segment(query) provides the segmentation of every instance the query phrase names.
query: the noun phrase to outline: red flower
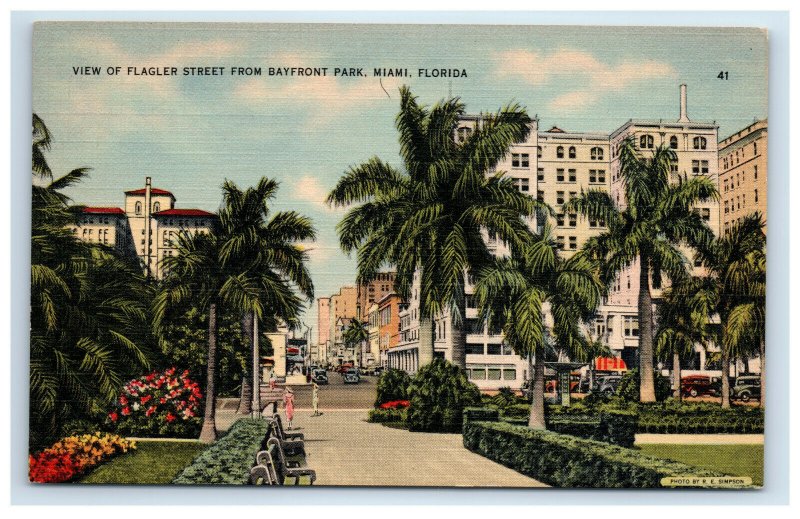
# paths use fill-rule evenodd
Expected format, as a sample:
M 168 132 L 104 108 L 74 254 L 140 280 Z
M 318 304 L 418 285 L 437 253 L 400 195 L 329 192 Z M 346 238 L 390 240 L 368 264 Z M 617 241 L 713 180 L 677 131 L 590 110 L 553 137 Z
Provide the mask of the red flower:
M 128 398 L 123 395 L 121 395 L 119 400 L 120 404 L 124 406 L 128 404 Z
M 165 420 L 169 423 L 173 422 L 176 418 L 171 412 L 168 412 L 166 416 L 165 415 Z
M 150 417 L 156 410 L 157 409 L 153 406 L 152 406 L 147 409 L 146 413 L 145 413 L 147 417 Z
M 166 398 L 162 397 L 159 399 L 159 403 L 162 404 L 166 403 Z
M 148 374 L 145 378 L 147 382 L 152 382 L 155 378 L 155 372 Z
M 128 406 L 122 408 L 121 412 L 123 416 L 127 416 L 130 414 L 130 410 Z
M 108 416 L 112 422 L 116 422 L 118 418 L 118 414 L 116 412 L 112 411 Z
M 150 400 L 152 399 L 152 395 L 146 395 L 141 398 L 141 404 L 145 404 Z

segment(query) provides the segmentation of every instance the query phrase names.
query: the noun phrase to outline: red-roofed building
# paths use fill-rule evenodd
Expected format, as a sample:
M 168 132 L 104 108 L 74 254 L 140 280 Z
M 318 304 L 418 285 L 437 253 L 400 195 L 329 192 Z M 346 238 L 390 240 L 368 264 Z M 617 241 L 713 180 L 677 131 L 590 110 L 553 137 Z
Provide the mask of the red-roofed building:
M 85 207 L 79 219 L 79 225 L 72 229 L 76 236 L 84 241 L 112 246 L 128 254 L 138 256 L 146 275 L 161 278 L 164 272 L 161 264 L 162 258 L 175 255 L 174 240 L 178 233 L 208 233 L 216 214 L 199 209 L 175 207 L 176 199 L 172 192 L 152 186 L 151 178 L 146 176 L 145 187 L 126 191 L 124 208 L 109 206 Z

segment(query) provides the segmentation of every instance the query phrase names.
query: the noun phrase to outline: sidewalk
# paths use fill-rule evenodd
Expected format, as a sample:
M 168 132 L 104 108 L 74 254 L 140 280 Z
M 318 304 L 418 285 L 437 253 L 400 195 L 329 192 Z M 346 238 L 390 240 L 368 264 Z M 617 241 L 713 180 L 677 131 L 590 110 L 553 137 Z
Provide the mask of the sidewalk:
M 732 445 L 741 444 L 764 444 L 764 434 L 659 434 L 641 433 L 635 435 L 635 444 L 677 444 L 690 445 L 694 444 L 701 445 L 719 445 L 728 444 Z
M 415 433 L 366 422 L 367 410 L 323 410 L 323 416 L 312 417 L 309 411 L 297 410 L 294 421 L 295 429 L 305 435 L 308 466 L 316 471 L 317 477 L 316 485 L 343 486 L 404 486 L 493 487 L 545 487 L 546 485 L 465 449 L 460 434 Z

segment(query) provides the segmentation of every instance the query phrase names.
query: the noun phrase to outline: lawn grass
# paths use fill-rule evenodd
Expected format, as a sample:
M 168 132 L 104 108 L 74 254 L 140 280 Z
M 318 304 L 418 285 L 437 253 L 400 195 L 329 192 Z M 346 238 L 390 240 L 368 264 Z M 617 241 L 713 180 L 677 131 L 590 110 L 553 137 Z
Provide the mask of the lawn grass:
M 764 461 L 763 456 L 763 445 L 743 444 L 717 445 L 654 444 L 643 444 L 636 447 L 644 454 L 655 457 L 673 460 L 734 476 L 747 476 L 752 477 L 754 486 L 763 486 Z
M 156 440 L 137 441 L 137 447 L 134 451 L 121 455 L 98 467 L 85 477 L 79 483 L 102 484 L 167 484 L 202 451 L 208 446 L 199 442 L 183 442 Z

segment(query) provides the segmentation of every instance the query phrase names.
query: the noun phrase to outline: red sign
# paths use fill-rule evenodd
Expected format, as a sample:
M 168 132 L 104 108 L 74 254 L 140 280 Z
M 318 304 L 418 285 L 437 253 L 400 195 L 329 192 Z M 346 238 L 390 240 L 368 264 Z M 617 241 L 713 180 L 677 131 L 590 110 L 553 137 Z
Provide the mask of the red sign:
M 294 347 L 288 347 L 287 350 L 287 354 L 292 355 L 299 355 L 300 353 L 300 348 Z
M 596 370 L 601 371 L 623 371 L 627 370 L 626 364 L 621 358 L 611 357 L 599 357 L 595 359 L 595 366 Z

